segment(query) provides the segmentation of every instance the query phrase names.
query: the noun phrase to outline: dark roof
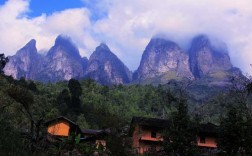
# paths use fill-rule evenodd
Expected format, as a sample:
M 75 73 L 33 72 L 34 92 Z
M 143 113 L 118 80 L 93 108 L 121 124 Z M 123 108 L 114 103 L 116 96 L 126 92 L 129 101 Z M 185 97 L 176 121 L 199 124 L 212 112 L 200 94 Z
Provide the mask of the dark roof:
M 102 130 L 88 129 L 81 129 L 82 133 L 85 134 L 95 134 L 93 135 L 98 134 L 104 131 Z
M 139 117 L 134 116 L 132 119 L 129 131 L 129 136 L 132 136 L 134 130 L 136 125 L 138 125 L 146 127 L 153 128 L 164 129 L 169 127 L 170 123 L 170 121 L 168 120 L 155 118 Z
M 169 128 L 170 124 L 171 126 L 171 121 L 169 120 L 155 118 L 137 117 L 134 116 L 132 119 L 130 128 L 129 133 L 130 137 L 131 136 L 134 130 L 135 125 L 138 124 L 138 125 L 143 126 L 154 128 L 158 128 L 162 129 Z M 218 134 L 219 127 L 216 125 L 212 123 L 208 122 L 209 123 L 200 124 L 199 127 L 199 133 L 203 134 L 216 135 Z
M 169 127 L 170 123 L 170 121 L 168 120 L 156 118 L 152 118 L 140 117 L 135 117 L 135 115 L 132 119 L 131 124 L 137 124 L 143 126 L 147 126 L 161 128 L 165 128 Z
M 219 129 L 220 128 L 216 125 L 212 123 L 208 122 L 209 123 L 201 124 L 200 123 L 199 131 L 200 133 L 213 134 L 217 134 Z
M 45 125 L 48 125 L 56 121 L 64 120 L 68 122 L 73 125 L 78 126 L 76 123 L 67 118 L 63 116 L 59 116 L 59 117 L 53 119 L 46 122 L 45 121 Z
M 110 128 L 106 128 L 106 129 L 99 130 L 93 129 L 81 129 L 82 133 L 85 134 L 99 135 L 102 134 L 108 134 L 112 131 L 111 130 Z

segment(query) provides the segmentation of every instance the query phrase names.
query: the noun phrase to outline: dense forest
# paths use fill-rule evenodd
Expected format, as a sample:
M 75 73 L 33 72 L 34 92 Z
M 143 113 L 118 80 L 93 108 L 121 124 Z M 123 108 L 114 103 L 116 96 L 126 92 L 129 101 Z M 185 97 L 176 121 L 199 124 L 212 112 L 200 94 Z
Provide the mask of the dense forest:
M 219 93 L 200 104 L 193 104 L 194 100 L 190 96 L 187 89 L 190 85 L 190 82 L 179 83 L 175 82 L 157 86 L 147 85 L 138 85 L 134 84 L 128 85 L 103 86 L 90 79 L 79 80 L 71 79 L 68 81 L 46 84 L 23 79 L 15 80 L 11 76 L 6 76 L 1 72 L 0 78 L 0 151 L 1 155 L 57 155 L 62 148 L 62 143 L 51 145 L 47 143 L 44 137 L 46 134 L 46 129 L 44 122 L 59 116 L 65 116 L 78 124 L 82 128 L 91 128 L 95 129 L 112 128 L 113 132 L 108 140 L 107 150 L 111 151 L 109 155 L 129 155 L 130 144 L 127 140 L 127 130 L 133 116 L 140 116 L 161 118 L 177 120 L 178 126 L 186 127 L 195 126 L 199 123 L 208 122 L 212 122 L 220 126 L 220 132 L 219 145 L 220 149 L 230 155 L 240 153 L 252 153 L 252 127 L 251 104 L 252 82 L 247 78 L 232 78 L 232 84 L 227 91 L 219 92 Z M 185 141 L 184 147 L 178 147 L 175 143 L 166 148 L 167 153 L 177 150 L 179 155 L 192 155 L 193 152 L 181 151 L 185 148 L 192 149 L 188 146 L 193 140 L 183 139 L 176 141 L 181 142 Z M 79 149 L 85 155 L 90 154 L 91 149 L 91 145 L 86 145 Z M 4 60 L 4 55 L 1 55 L 1 71 L 5 64 L 9 60 Z M 78 145 L 74 145 L 74 148 L 78 148 Z M 171 129 L 170 134 L 175 131 Z M 183 132 L 181 135 L 187 134 Z

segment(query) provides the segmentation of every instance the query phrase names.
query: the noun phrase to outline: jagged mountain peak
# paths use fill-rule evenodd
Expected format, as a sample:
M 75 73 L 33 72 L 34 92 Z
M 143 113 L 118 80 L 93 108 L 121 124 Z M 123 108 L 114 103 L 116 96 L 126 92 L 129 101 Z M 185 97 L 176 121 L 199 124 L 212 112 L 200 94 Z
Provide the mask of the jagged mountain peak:
M 30 47 L 36 47 L 36 40 L 35 39 L 31 39 L 25 46 L 25 47 L 29 46 Z
M 122 84 L 129 83 L 131 80 L 131 73 L 129 70 L 117 56 L 113 53 L 111 51 L 107 45 L 103 43 L 101 43 L 92 54 L 90 57 L 85 75 L 88 77 L 93 79 L 100 83 L 108 85 L 115 84 Z
M 6 75 L 12 75 L 14 79 L 15 78 L 18 79 L 21 77 L 23 77 L 27 79 L 34 79 L 39 62 L 40 64 L 41 57 L 37 52 L 36 44 L 36 40 L 32 39 L 23 47 L 19 50 L 17 51 L 16 55 L 15 55 L 11 57 L 9 62 L 6 66 L 4 70 Z
M 152 48 L 156 48 L 157 50 L 154 52 L 159 52 L 158 49 L 165 49 L 163 48 L 167 49 L 169 48 L 169 49 L 178 47 L 178 45 L 174 42 L 170 40 L 163 38 L 157 37 L 155 37 L 151 39 L 146 49 Z
M 193 38 L 194 43 L 195 42 L 206 44 L 210 43 L 210 39 L 209 39 L 208 35 L 204 34 L 200 34 L 196 36 Z
M 72 42 L 71 38 L 65 35 L 60 35 L 56 38 L 54 46 L 50 49 L 47 55 L 47 56 L 52 57 L 55 55 L 58 55 L 58 53 L 62 53 L 70 57 L 72 57 L 80 59 L 81 57 L 78 49 L 74 43 Z
M 101 43 L 97 48 L 96 46 L 96 50 L 94 52 L 95 55 L 104 55 L 102 56 L 107 55 L 114 55 L 111 51 L 109 47 L 104 43 Z
M 105 50 L 110 51 L 109 47 L 105 44 L 107 43 L 100 43 L 100 45 L 95 49 L 100 50 Z
M 79 51 L 75 45 L 72 41 L 70 37 L 64 35 L 60 35 L 56 38 L 54 46 L 50 49 L 45 57 L 45 61 L 43 62 L 42 67 L 37 75 L 36 79 L 42 81 L 48 82 L 49 81 L 54 82 L 62 80 L 68 80 L 72 78 L 79 78 L 84 77 L 84 70 L 86 66 L 87 62 L 87 61 L 82 59 L 80 55 Z
M 192 39 L 192 44 L 196 46 L 194 47 L 199 49 L 202 48 L 207 48 L 211 49 L 214 53 L 228 53 L 228 49 L 225 43 L 221 41 L 220 40 L 215 38 L 211 38 L 205 34 L 201 34 L 196 36 Z
M 18 49 L 17 55 L 25 55 L 23 54 L 27 55 L 25 54 L 31 55 L 29 54 L 37 53 L 36 42 L 36 41 L 37 40 L 33 39 L 29 41 L 24 47 L 19 50 Z
M 170 40 L 163 38 L 152 38 L 144 51 L 140 64 L 138 68 L 137 72 L 134 73 L 134 79 L 137 80 L 141 80 L 139 81 L 146 80 L 151 81 L 157 77 L 160 77 L 160 83 L 164 83 L 171 79 L 180 79 L 186 77 L 191 79 L 194 77 L 193 76 L 190 71 L 189 66 L 188 57 L 186 53 L 174 42 Z
M 168 39 L 160 37 L 155 37 L 151 38 L 149 45 L 150 44 L 155 44 L 156 45 L 161 44 L 165 44 L 169 43 L 172 44 L 176 44 L 176 43 Z
M 69 44 L 70 42 L 72 45 L 72 41 L 70 37 L 66 35 L 61 34 L 57 36 L 55 40 L 55 45 Z
M 207 75 L 212 71 L 224 70 L 228 70 L 232 68 L 232 66 L 226 45 L 222 42 L 216 39 L 215 40 L 211 39 L 206 35 L 198 35 L 192 39 L 191 46 L 189 50 L 189 56 L 190 56 L 189 60 L 190 64 L 190 68 L 192 72 L 196 78 L 200 78 L 206 75 Z
M 90 59 L 91 60 L 99 60 L 103 62 L 107 60 L 114 59 L 118 59 L 118 58 L 110 49 L 105 43 L 101 43 L 98 47 L 96 47 L 95 51 L 91 54 Z

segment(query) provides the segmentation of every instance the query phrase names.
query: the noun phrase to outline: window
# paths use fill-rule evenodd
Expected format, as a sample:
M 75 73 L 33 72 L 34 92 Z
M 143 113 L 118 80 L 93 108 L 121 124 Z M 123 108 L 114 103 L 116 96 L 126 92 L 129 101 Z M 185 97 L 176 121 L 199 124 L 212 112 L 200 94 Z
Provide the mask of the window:
M 151 138 L 156 138 L 156 132 L 152 131 L 151 134 Z
M 200 143 L 206 143 L 206 137 L 204 136 L 200 136 Z

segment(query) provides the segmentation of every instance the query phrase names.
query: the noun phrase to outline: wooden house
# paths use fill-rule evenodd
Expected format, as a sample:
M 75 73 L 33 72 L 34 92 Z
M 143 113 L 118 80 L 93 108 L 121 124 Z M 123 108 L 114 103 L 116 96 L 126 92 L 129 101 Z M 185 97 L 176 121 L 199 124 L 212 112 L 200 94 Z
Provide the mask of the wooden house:
M 197 146 L 199 147 L 200 151 L 202 154 L 211 155 L 215 153 L 217 148 L 217 144 L 218 132 L 219 127 L 217 125 L 207 122 L 209 123 L 204 124 L 200 124 L 199 133 L 197 137 Z
M 137 117 L 133 117 L 131 123 L 129 134 L 132 139 L 132 145 L 134 152 L 134 153 L 141 154 L 147 153 L 154 150 L 158 152 L 158 151 L 162 150 L 163 141 L 163 137 L 162 135 L 166 128 L 170 126 L 171 122 L 168 120 L 153 118 Z M 214 152 L 212 151 L 217 149 L 217 143 L 216 143 L 218 131 L 218 126 L 215 125 L 211 123 L 206 123 L 208 124 L 201 124 L 199 129 L 199 133 L 197 137 L 197 146 L 199 146 L 201 153 L 205 153 Z
M 134 150 L 134 153 L 141 154 L 147 153 L 148 152 L 152 150 L 158 151 L 161 150 L 162 144 L 163 144 L 163 140 L 162 133 L 164 129 L 168 126 L 169 126 L 169 121 L 167 120 L 153 118 L 137 117 L 133 117 L 131 123 L 129 136 L 132 137 L 132 146 Z
M 81 132 L 82 130 L 82 134 L 86 139 L 86 141 L 92 142 L 96 144 L 97 148 L 98 148 L 99 145 L 103 145 L 101 146 L 106 147 L 106 140 L 105 138 L 109 135 L 110 131 L 110 129 L 99 130 L 91 129 L 82 129 Z
M 46 122 L 45 124 L 47 127 L 47 132 L 49 136 L 59 139 L 69 137 L 70 135 L 74 135 L 76 136 L 80 134 L 81 138 L 80 137 L 80 142 L 89 142 L 93 143 L 97 145 L 97 147 L 100 145 L 106 146 L 106 139 L 105 141 L 106 136 L 110 133 L 110 129 L 99 130 L 91 129 L 82 129 L 74 122 L 62 116 L 59 117 Z
M 78 125 L 74 122 L 62 116 L 59 117 L 46 122 L 45 124 L 47 127 L 47 132 L 49 135 L 61 137 L 68 137 L 71 133 L 78 134 L 76 135 L 81 134 L 81 130 Z

